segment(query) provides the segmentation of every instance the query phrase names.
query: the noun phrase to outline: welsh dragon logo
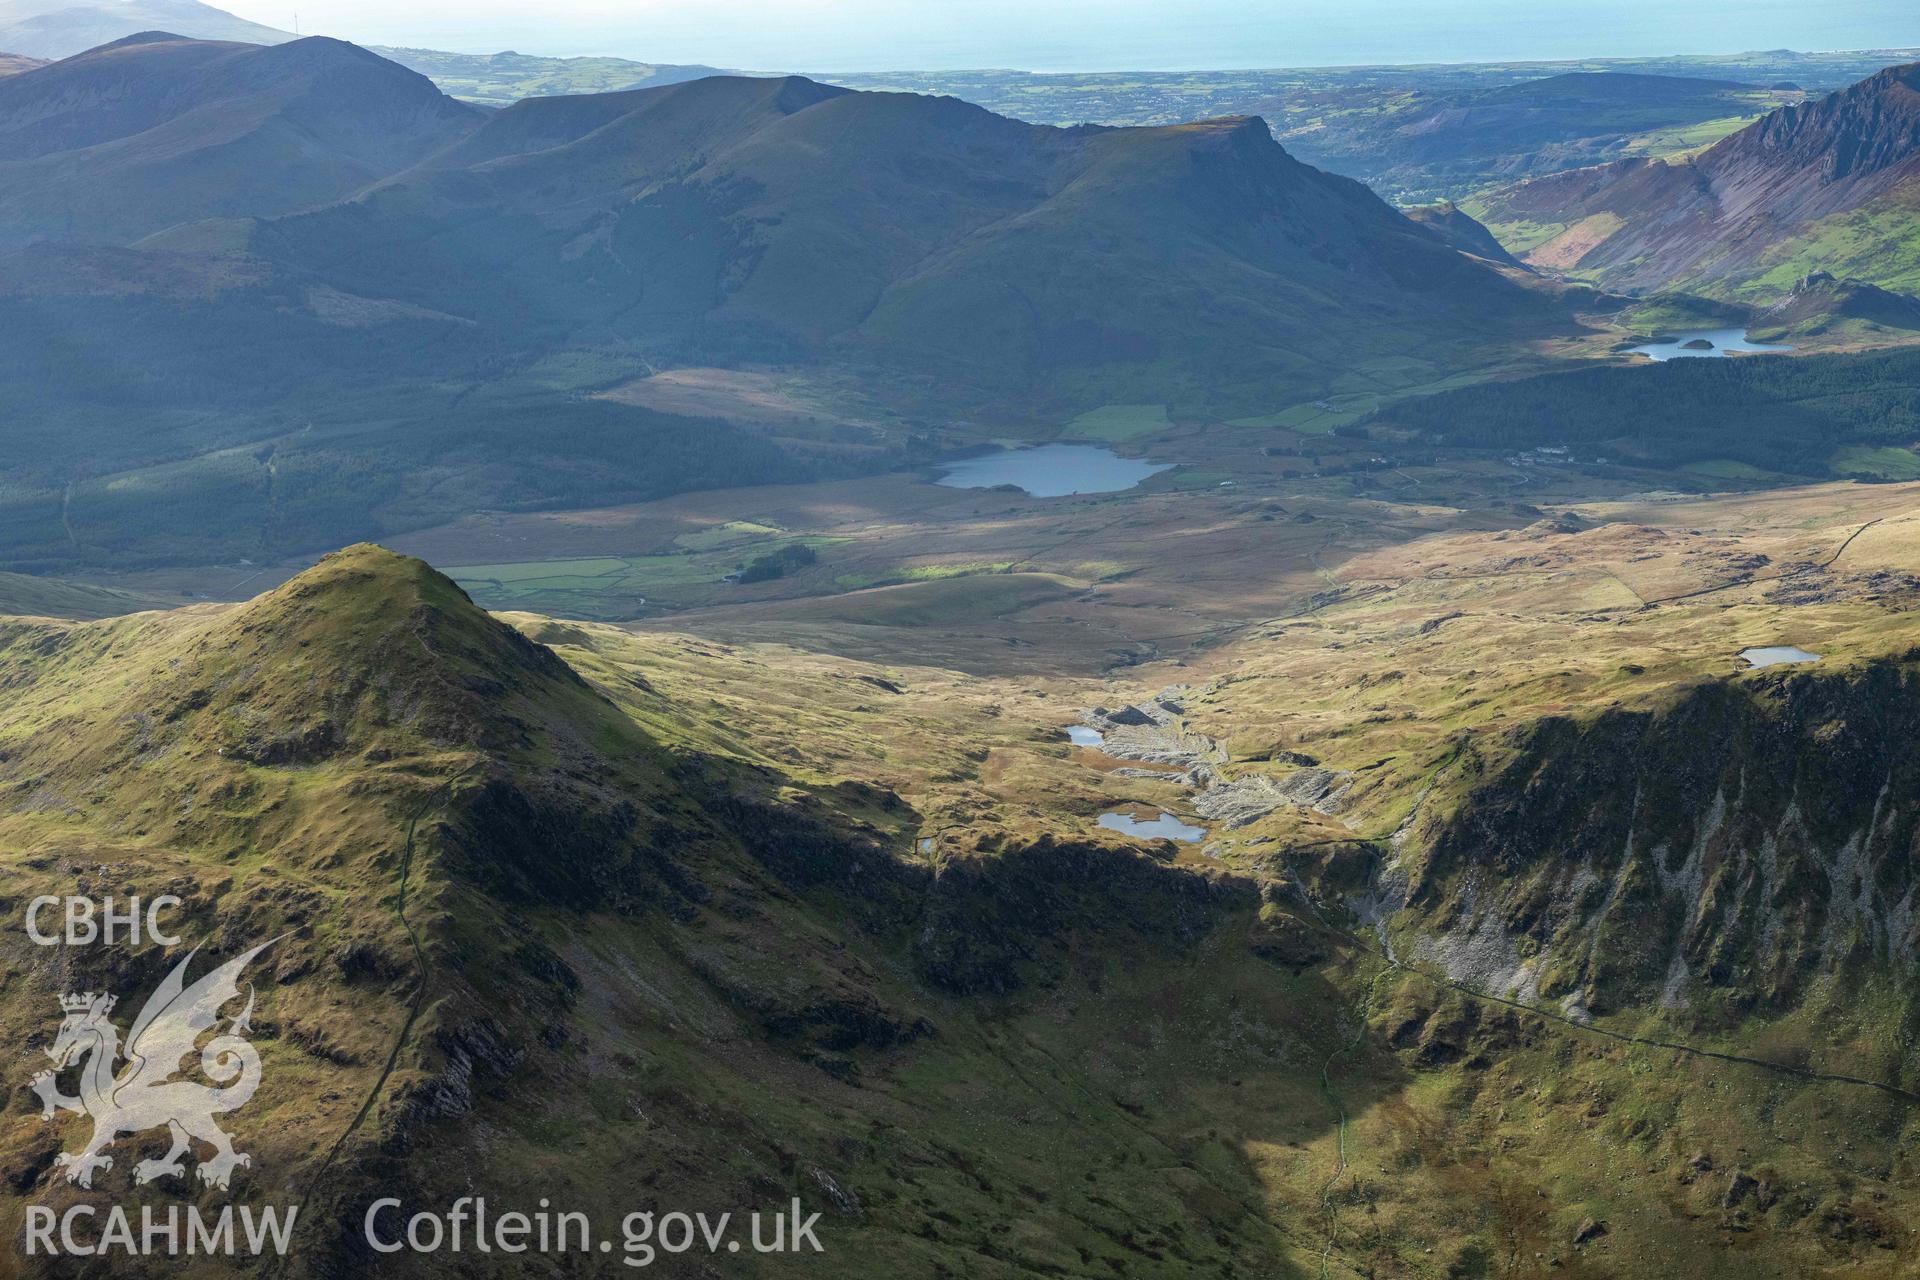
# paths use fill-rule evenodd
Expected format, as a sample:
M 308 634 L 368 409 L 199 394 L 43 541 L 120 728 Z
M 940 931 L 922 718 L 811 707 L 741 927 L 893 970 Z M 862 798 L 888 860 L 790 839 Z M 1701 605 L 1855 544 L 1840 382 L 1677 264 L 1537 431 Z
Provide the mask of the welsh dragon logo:
M 245 1008 L 202 1047 L 195 1042 L 221 1021 L 221 1009 L 240 996 L 238 976 L 272 941 L 268 941 L 186 985 L 186 972 L 198 948 L 176 965 L 135 1018 L 123 1049 L 119 1031 L 110 1018 L 116 996 L 92 992 L 59 997 L 64 1018 L 54 1043 L 46 1052 L 56 1066 L 35 1076 L 30 1086 L 43 1102 L 43 1120 L 52 1120 L 60 1110 L 86 1114 L 94 1120 L 93 1134 L 82 1152 L 58 1154 L 56 1162 L 71 1183 L 91 1188 L 94 1171 L 111 1169 L 114 1158 L 102 1152 L 119 1137 L 164 1127 L 170 1131 L 172 1147 L 162 1158 L 138 1161 L 133 1170 L 136 1184 L 185 1175 L 184 1158 L 195 1141 L 213 1146 L 216 1154 L 198 1164 L 198 1178 L 211 1186 L 227 1188 L 235 1168 L 250 1166 L 252 1157 L 236 1151 L 213 1117 L 242 1107 L 254 1095 L 261 1077 L 261 1057 L 246 1037 L 255 1001 L 249 986 Z M 198 1048 L 201 1069 L 214 1085 L 176 1078 L 184 1059 Z M 56 1073 L 81 1062 L 78 1098 L 61 1094 Z

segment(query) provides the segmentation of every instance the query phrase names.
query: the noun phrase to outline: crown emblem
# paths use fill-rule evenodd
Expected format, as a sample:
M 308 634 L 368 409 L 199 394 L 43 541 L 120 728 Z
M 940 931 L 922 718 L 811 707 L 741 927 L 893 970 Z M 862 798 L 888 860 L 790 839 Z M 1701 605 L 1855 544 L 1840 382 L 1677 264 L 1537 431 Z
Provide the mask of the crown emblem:
M 59 997 L 62 1010 L 69 1013 L 80 1013 L 92 1010 L 98 1001 L 101 1014 L 110 1013 L 117 1000 L 114 996 L 88 992 L 75 994 L 69 994 Z

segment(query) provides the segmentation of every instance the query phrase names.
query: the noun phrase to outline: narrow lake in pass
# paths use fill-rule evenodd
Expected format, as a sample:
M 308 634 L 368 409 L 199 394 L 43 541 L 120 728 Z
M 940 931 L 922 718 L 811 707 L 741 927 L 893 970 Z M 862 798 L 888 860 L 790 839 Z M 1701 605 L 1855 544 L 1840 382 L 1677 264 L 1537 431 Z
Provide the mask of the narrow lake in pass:
M 936 483 L 954 488 L 987 488 L 1010 484 L 1036 497 L 1118 492 L 1130 489 L 1151 476 L 1171 469 L 1173 464 L 1158 464 L 1119 456 L 1110 449 L 1089 445 L 1048 444 L 1031 448 L 1002 450 L 942 465 Z
M 1657 363 L 1676 358 L 1701 357 L 1723 357 L 1731 353 L 1750 353 L 1787 352 L 1794 349 L 1789 345 L 1748 342 L 1743 328 L 1725 328 L 1682 331 L 1664 336 L 1665 340 L 1632 347 L 1633 352 L 1647 355 Z
M 1141 820 L 1128 813 L 1116 811 L 1101 814 L 1097 820 L 1100 827 L 1141 839 L 1171 839 L 1184 842 L 1196 842 L 1206 835 L 1205 828 L 1184 823 L 1172 815 L 1163 813 L 1151 820 Z
M 1797 663 L 1818 661 L 1822 656 L 1793 646 L 1771 646 L 1745 649 L 1738 656 L 1747 661 L 1752 669 L 1780 664 Z

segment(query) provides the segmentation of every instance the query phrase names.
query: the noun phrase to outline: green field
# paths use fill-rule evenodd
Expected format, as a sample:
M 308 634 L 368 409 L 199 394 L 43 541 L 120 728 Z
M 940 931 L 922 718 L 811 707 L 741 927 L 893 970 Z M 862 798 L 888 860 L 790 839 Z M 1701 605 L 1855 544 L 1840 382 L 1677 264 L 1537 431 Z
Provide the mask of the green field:
M 1165 404 L 1111 404 L 1082 414 L 1071 421 L 1062 433 L 1062 438 L 1068 439 L 1119 442 L 1164 430 L 1171 425 Z
M 736 546 L 777 535 L 784 532 L 776 527 L 751 521 L 735 520 L 712 526 L 695 533 L 681 535 L 674 539 L 675 545 L 690 551 L 704 551 Z
M 709 602 L 716 594 L 738 589 L 722 580 L 745 562 L 794 546 L 819 551 L 843 544 L 847 539 L 826 537 L 768 538 L 744 532 L 766 528 L 742 521 L 690 535 L 702 547 L 672 554 L 576 558 L 447 567 L 446 572 L 479 603 L 490 609 L 536 611 L 560 616 L 599 619 L 632 617 L 651 607 L 667 607 Z
M 830 623 L 902 628 L 947 627 L 975 624 L 1068 599 L 1084 585 L 1051 573 L 993 573 L 933 579 L 814 599 L 780 602 L 777 617 L 789 622 Z
M 1888 447 L 1849 446 L 1836 451 L 1829 460 L 1829 466 L 1836 475 L 1841 475 L 1899 481 L 1920 479 L 1920 457 L 1908 448 Z
M 1750 123 L 1774 104 L 1757 101 L 1751 114 L 1726 116 L 1673 127 L 1653 130 L 1634 139 L 1626 149 L 1628 154 L 1661 157 L 1683 154 L 1709 146 Z
M 1515 255 L 1523 255 L 1555 238 L 1567 229 L 1567 224 L 1555 222 L 1538 222 L 1523 220 L 1502 220 L 1493 213 L 1484 201 L 1469 198 L 1460 202 L 1460 208 L 1471 216 L 1485 224 L 1505 248 Z

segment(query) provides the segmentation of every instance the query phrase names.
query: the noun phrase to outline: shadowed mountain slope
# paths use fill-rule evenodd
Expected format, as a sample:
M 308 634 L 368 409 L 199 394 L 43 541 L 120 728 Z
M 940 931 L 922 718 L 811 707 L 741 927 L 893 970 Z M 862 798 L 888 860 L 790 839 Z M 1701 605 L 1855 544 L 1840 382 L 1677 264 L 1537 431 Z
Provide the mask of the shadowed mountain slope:
M 383 291 L 440 311 L 476 315 L 476 278 L 556 335 L 601 330 L 645 343 L 669 361 L 832 360 L 996 396 L 1096 385 L 1103 400 L 1238 394 L 1280 378 L 1315 385 L 1356 345 L 1431 350 L 1470 330 L 1485 340 L 1550 320 L 1547 303 L 1426 236 L 1360 186 L 1293 161 L 1255 118 L 1158 129 L 1057 129 L 1014 122 L 951 99 L 846 92 L 806 80 L 717 78 L 637 93 L 524 101 L 489 121 L 470 138 L 352 204 L 259 227 L 249 245 L 260 259 L 327 276 L 349 293 Z
M 1754 332 L 1787 336 L 1847 333 L 1870 339 L 1875 334 L 1920 331 L 1920 299 L 1856 280 L 1838 278 L 1826 272 L 1814 272 L 1798 281 L 1790 295 L 1756 313 Z
M 1437 205 L 1410 208 L 1402 211 L 1408 218 L 1456 249 L 1504 265 L 1518 267 L 1524 265 L 1502 246 L 1485 226 L 1449 202 Z

